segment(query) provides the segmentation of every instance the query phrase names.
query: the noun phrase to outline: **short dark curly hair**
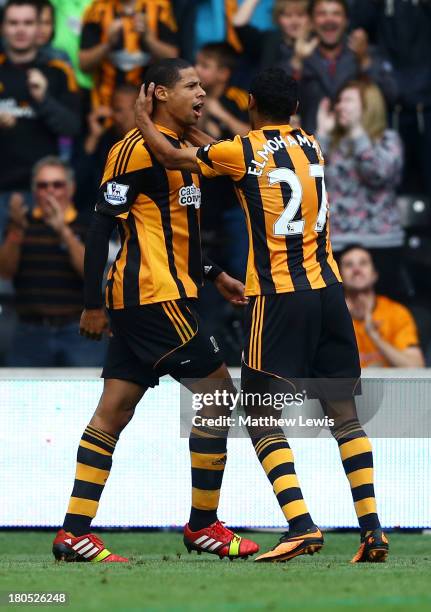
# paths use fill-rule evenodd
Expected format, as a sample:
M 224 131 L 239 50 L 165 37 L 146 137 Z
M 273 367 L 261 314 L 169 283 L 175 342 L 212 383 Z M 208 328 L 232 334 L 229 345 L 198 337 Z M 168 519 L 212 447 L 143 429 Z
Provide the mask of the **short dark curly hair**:
M 256 75 L 253 80 L 250 89 L 250 93 L 255 99 L 258 112 L 265 117 L 278 121 L 288 122 L 290 118 L 296 111 L 299 93 L 298 82 L 287 74 L 282 68 L 269 68 Z
M 145 92 L 152 81 L 155 86 L 161 85 L 170 89 L 174 87 L 177 82 L 181 80 L 181 71 L 193 66 L 189 62 L 180 58 L 167 58 L 158 61 L 148 67 L 144 74 L 144 80 Z M 158 101 L 154 95 L 153 107 L 155 111 L 157 107 Z
M 191 64 L 187 61 L 180 58 L 166 58 L 158 61 L 148 67 L 144 74 L 144 81 L 146 88 L 152 82 L 154 82 L 155 86 L 162 85 L 168 88 L 172 88 L 181 78 L 181 71 L 191 67 Z

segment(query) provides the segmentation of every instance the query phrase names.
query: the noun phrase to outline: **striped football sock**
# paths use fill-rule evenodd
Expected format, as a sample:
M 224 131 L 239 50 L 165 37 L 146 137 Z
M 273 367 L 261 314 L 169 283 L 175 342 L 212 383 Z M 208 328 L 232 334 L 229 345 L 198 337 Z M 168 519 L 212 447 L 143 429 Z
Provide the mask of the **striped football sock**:
M 344 469 L 351 488 L 355 509 L 362 532 L 379 528 L 380 524 L 377 512 L 374 489 L 373 460 L 372 447 L 368 438 L 357 419 L 353 419 L 332 430 L 332 434 L 337 441 Z
M 112 455 L 119 437 L 108 433 L 89 425 L 88 425 L 83 434 L 78 448 L 76 474 L 72 493 L 63 526 L 64 530 L 78 536 L 89 533 L 92 519 L 96 516 L 100 498 L 109 475 L 112 464 Z
M 301 532 L 313 527 L 314 524 L 306 506 L 295 470 L 293 453 L 282 430 L 278 428 L 269 433 L 267 431 L 263 437 L 251 438 L 258 458 L 267 476 L 271 483 L 281 509 L 289 525 L 290 530 Z
M 199 427 L 193 427 L 189 439 L 189 445 L 191 461 L 192 489 L 192 504 L 189 522 L 189 526 L 192 531 L 197 531 L 210 525 L 217 520 L 217 510 L 219 503 L 220 492 L 226 461 L 227 440 L 228 430 L 222 429 Z

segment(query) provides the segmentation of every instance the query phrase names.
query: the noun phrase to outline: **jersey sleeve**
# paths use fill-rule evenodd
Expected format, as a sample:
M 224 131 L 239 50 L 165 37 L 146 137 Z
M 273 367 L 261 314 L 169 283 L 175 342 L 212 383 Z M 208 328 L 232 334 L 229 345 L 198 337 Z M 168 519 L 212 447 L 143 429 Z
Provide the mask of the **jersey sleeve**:
M 230 177 L 235 181 L 239 181 L 244 175 L 246 171 L 242 144 L 240 136 L 236 136 L 234 140 L 226 140 L 199 148 L 197 152 L 197 161 L 203 175 L 207 178 L 213 178 L 224 175 Z
M 400 350 L 415 346 L 420 346 L 416 325 L 412 315 L 409 310 L 400 304 L 398 304 L 395 312 L 394 312 L 397 328 L 393 340 L 393 345 Z
M 95 210 L 104 214 L 116 217 L 127 218 L 130 210 L 143 189 L 148 171 L 152 169 L 152 162 L 149 153 L 143 145 L 142 139 L 135 141 L 131 138 L 119 142 L 110 150 L 105 167 L 104 173 L 98 194 Z

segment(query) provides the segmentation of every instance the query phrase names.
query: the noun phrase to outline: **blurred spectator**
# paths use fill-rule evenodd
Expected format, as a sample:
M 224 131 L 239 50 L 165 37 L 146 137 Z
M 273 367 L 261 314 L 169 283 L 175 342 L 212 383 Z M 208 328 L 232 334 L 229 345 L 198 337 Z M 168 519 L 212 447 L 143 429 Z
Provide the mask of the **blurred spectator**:
M 111 147 L 135 127 L 134 105 L 139 92 L 135 86 L 130 84 L 124 84 L 115 89 L 112 99 L 112 109 L 107 107 L 98 107 L 91 112 L 88 117 L 88 130 L 82 147 L 76 154 L 74 166 L 77 182 L 77 194 L 76 201 L 78 209 L 83 213 L 92 213 L 96 199 L 107 156 Z
M 383 97 L 377 86 L 368 82 L 353 81 L 344 85 L 339 94 L 333 112 L 328 99 L 323 99 L 319 107 L 317 135 L 326 160 L 325 176 L 331 207 L 331 239 L 334 251 L 338 251 L 354 241 L 360 240 L 363 245 L 370 249 L 380 274 L 379 291 L 391 295 L 400 289 L 399 271 L 404 236 L 401 227 L 400 215 L 396 202 L 396 188 L 400 180 L 402 168 L 402 146 L 398 133 L 387 129 L 387 116 Z
M 248 121 L 248 93 L 240 88 L 228 86 L 237 60 L 237 55 L 232 47 L 226 43 L 209 43 L 200 49 L 197 55 L 196 69 L 201 80 L 202 86 L 206 92 L 206 96 L 202 120 L 198 126 L 216 139 L 230 138 L 238 134 L 246 135 L 250 128 Z
M 55 9 L 55 21 L 53 47 L 67 52 L 71 60 L 72 64 L 79 86 L 87 90 L 91 88 L 93 84 L 93 80 L 91 75 L 85 73 L 80 69 L 79 60 L 79 51 L 82 26 L 82 18 L 85 10 L 93 0 L 75 0 L 71 1 L 59 0 L 50 0 Z
M 16 333 L 7 365 L 18 367 L 93 366 L 101 364 L 104 347 L 96 343 L 89 342 L 78 334 L 80 313 L 82 309 L 84 251 L 84 230 L 73 204 L 74 183 L 72 170 L 58 158 L 50 156 L 42 159 L 34 167 L 32 186 L 36 205 L 32 213 L 28 212 L 20 195 L 15 193 L 10 200 L 10 218 L 3 243 L 0 247 L 0 275 L 13 280 L 18 318 Z
M 99 106 L 110 106 L 114 90 L 120 84 L 126 82 L 138 86 L 142 83 L 144 70 L 152 60 L 178 56 L 176 26 L 172 11 L 171 3 L 167 0 L 94 0 L 84 14 L 79 57 L 81 69 L 94 75 L 95 85 L 92 94 L 93 109 Z
M 194 61 L 197 50 L 209 42 L 221 42 L 225 41 L 232 45 L 238 52 L 242 49 L 233 24 L 233 18 L 236 13 L 241 2 L 236 0 L 201 0 L 194 2 L 187 0 L 173 0 L 177 21 L 181 25 L 179 34 L 181 49 L 181 55 L 190 61 Z M 273 0 L 261 0 L 251 19 L 251 25 L 264 30 L 270 29 L 272 25 L 271 17 Z
M 37 0 L 40 8 L 39 19 L 39 29 L 37 41 L 38 46 L 43 58 L 47 60 L 52 60 L 59 59 L 71 65 L 71 60 L 67 52 L 63 50 L 57 49 L 52 46 L 52 41 L 54 37 L 55 21 L 55 11 L 52 3 L 48 0 Z
M 273 19 L 277 29 L 263 31 L 249 24 L 255 10 L 262 0 L 244 0 L 232 20 L 244 51 L 255 66 L 259 70 L 276 65 L 280 63 L 285 65 L 291 61 L 293 55 L 294 43 L 300 35 L 304 36 L 305 31 L 309 23 L 308 0 L 274 0 Z
M 2 29 L 5 52 L 0 57 L 0 162 L 2 170 L 0 178 L 0 235 L 2 235 L 7 212 L 7 206 L 12 191 L 22 191 L 28 204 L 31 172 L 32 165 L 43 156 L 58 153 L 60 135 L 73 136 L 79 132 L 79 99 L 77 95 L 77 86 L 71 67 L 59 60 L 44 61 L 38 53 L 38 3 L 31 0 L 9 0 L 4 10 Z
M 424 367 L 424 358 L 419 343 L 417 331 L 413 317 L 406 307 L 381 295 L 376 295 L 375 286 L 378 276 L 370 252 L 366 249 L 359 245 L 351 245 L 342 252 L 340 259 L 340 271 L 343 280 L 347 305 L 352 316 L 360 357 L 362 368 L 371 367 Z
M 356 27 L 365 28 L 388 57 L 394 67 L 394 74 L 398 84 L 399 96 L 399 103 L 395 109 L 394 126 L 399 130 L 405 144 L 406 161 L 403 190 L 414 193 L 427 192 L 431 198 L 431 173 L 429 167 L 429 153 L 431 146 L 431 0 L 361 0 L 356 2 L 352 17 Z
M 348 6 L 346 0 L 312 0 L 310 11 L 312 22 L 312 28 L 316 35 L 311 38 L 305 36 L 297 39 L 292 60 L 285 67 L 288 72 L 301 81 L 300 99 L 300 111 L 303 128 L 309 132 L 314 132 L 316 125 L 317 109 L 322 98 L 327 97 L 333 101 L 341 87 L 348 81 L 365 76 L 378 84 L 388 102 L 394 102 L 397 94 L 397 89 L 390 63 L 382 59 L 375 50 L 370 48 L 366 32 L 360 29 L 353 31 L 347 38 L 348 18 Z

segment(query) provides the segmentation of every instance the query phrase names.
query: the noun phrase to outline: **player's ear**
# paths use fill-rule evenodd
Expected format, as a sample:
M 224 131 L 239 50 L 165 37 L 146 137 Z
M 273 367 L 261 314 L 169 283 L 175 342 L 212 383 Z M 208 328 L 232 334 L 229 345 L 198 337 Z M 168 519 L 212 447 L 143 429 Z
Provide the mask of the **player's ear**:
M 249 93 L 249 97 L 248 108 L 250 110 L 252 110 L 256 108 L 256 101 L 253 95 L 254 94 Z
M 166 102 L 168 95 L 168 93 L 167 88 L 161 85 L 157 85 L 155 88 L 154 93 L 155 98 L 159 101 Z

